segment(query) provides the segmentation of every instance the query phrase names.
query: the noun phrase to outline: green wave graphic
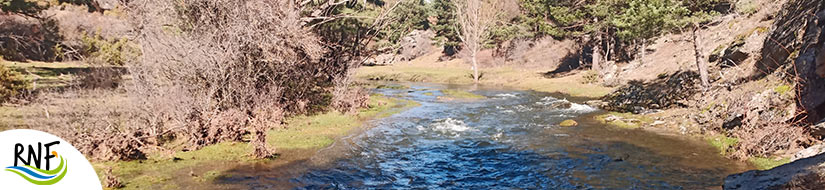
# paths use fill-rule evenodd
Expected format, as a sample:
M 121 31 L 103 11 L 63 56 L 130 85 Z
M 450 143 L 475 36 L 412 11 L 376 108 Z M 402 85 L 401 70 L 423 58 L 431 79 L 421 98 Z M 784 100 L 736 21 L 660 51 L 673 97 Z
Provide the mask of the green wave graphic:
M 53 175 L 58 173 L 63 169 L 64 165 L 64 160 L 62 156 L 60 156 L 60 159 L 61 161 L 58 167 L 54 169 L 50 170 L 44 170 L 28 165 L 23 166 L 45 174 L 49 175 Z
M 32 169 L 51 175 L 53 175 L 61 171 L 60 169 L 62 168 L 62 173 L 58 176 L 52 179 L 44 181 L 40 181 L 32 179 L 26 175 L 16 170 L 6 169 L 6 171 L 9 171 L 17 174 L 26 180 L 33 184 L 38 185 L 52 185 L 60 181 L 66 175 L 67 171 L 67 162 L 60 156 L 61 161 L 60 165 L 56 168 L 52 170 L 43 170 L 32 167 L 28 165 L 24 165 Z

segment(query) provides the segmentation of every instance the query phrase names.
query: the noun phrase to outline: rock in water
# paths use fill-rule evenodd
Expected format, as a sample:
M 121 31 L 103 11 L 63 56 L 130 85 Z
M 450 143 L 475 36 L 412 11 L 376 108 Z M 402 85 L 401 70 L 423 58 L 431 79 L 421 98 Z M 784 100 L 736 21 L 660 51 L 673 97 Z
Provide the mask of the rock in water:
M 572 120 L 566 120 L 562 121 L 559 125 L 562 127 L 573 127 L 578 125 L 578 123 L 576 121 Z
M 723 188 L 727 190 L 731 190 L 770 189 L 821 189 L 825 188 L 825 180 L 822 180 L 825 175 L 825 166 L 821 165 L 825 162 L 825 154 L 821 154 L 816 156 L 799 160 L 768 170 L 761 171 L 759 170 L 754 170 L 728 176 L 725 180 Z

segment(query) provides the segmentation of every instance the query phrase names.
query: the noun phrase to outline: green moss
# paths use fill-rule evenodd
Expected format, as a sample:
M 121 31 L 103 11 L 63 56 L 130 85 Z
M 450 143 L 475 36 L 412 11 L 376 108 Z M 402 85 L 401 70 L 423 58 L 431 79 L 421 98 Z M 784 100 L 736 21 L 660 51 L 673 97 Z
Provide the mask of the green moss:
M 731 151 L 732 147 L 736 145 L 738 143 L 738 139 L 725 136 L 726 135 L 714 135 L 716 136 L 712 136 L 706 137 L 706 141 L 712 146 L 716 148 L 720 151 L 720 154 L 725 155 L 729 152 Z
M 780 85 L 776 87 L 775 86 L 774 91 L 780 94 L 785 94 L 791 91 L 791 87 L 788 85 Z
M 647 116 L 630 113 L 610 112 L 605 114 L 599 115 L 595 117 L 601 123 L 610 125 L 622 128 L 631 129 L 635 129 L 648 124 L 653 123 L 653 119 Z M 615 116 L 621 119 L 611 121 L 607 121 L 606 119 L 611 116 Z
M 571 127 L 576 126 L 579 124 L 576 121 L 572 120 L 565 120 L 560 123 L 559 122 L 559 126 L 566 127 Z
M 760 34 L 767 32 L 768 29 L 765 27 L 754 27 L 736 36 L 735 38 L 732 46 L 734 46 L 737 44 L 742 44 L 746 43 L 744 41 L 748 38 L 755 33 Z
M 727 47 L 727 44 L 723 44 L 718 46 L 711 52 L 710 56 L 711 55 L 721 56 L 723 52 Z
M 748 159 L 748 161 L 760 170 L 766 170 L 771 169 L 784 164 L 790 163 L 790 158 L 777 159 L 771 158 L 756 157 L 752 157 Z
M 433 96 L 434 94 L 431 92 L 425 92 L 427 93 L 423 93 L 423 95 L 429 96 Z
M 440 91 L 444 94 L 445 98 L 455 99 L 470 100 L 484 99 L 486 97 L 472 93 L 466 91 L 447 89 L 445 89 Z

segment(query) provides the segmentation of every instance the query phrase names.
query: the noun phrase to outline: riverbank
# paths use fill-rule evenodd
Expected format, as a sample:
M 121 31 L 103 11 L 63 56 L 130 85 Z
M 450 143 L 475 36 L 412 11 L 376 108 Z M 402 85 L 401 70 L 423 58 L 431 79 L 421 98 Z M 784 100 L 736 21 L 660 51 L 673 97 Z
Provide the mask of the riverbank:
M 243 142 L 226 142 L 208 146 L 194 151 L 184 151 L 179 147 L 167 147 L 171 150 L 159 150 L 150 152 L 145 160 L 125 161 L 93 162 L 93 164 L 101 179 L 107 179 L 108 174 L 113 176 L 123 184 L 125 189 L 170 189 L 203 187 L 216 188 L 215 184 L 211 184 L 212 180 L 223 175 L 222 173 L 239 165 L 266 162 L 273 165 L 281 165 L 308 159 L 317 151 L 332 144 L 338 138 L 362 126 L 370 120 L 386 117 L 418 105 L 415 101 L 402 100 L 375 94 L 370 96 L 369 108 L 361 110 L 353 114 L 331 112 L 309 116 L 299 116 L 287 119 L 285 126 L 281 128 L 269 130 L 267 137 L 267 142 L 271 148 L 275 148 L 277 157 L 270 160 L 259 160 L 251 159 L 250 155 L 253 149 L 249 143 Z M 111 174 L 106 173 L 110 170 Z
M 481 69 L 480 84 L 488 86 L 503 86 L 516 88 L 524 90 L 531 90 L 543 92 L 560 93 L 575 97 L 596 98 L 601 97 L 611 92 L 613 88 L 588 83 L 587 72 L 570 73 L 571 75 L 553 78 L 545 77 L 548 71 L 510 67 L 490 67 Z M 403 62 L 388 66 L 366 66 L 359 68 L 355 75 L 356 79 L 372 81 L 387 81 L 420 82 L 448 84 L 473 84 L 470 66 L 466 64 L 460 59 L 456 59 L 442 62 L 438 61 L 441 52 L 433 52 L 408 62 Z
M 728 156 L 738 140 L 725 135 L 705 130 L 688 116 L 694 110 L 690 108 L 673 108 L 658 110 L 654 112 L 634 114 L 635 113 L 609 112 L 597 116 L 593 118 L 603 124 L 619 128 L 645 130 L 665 135 L 686 136 L 706 143 L 718 149 L 721 155 Z M 587 82 L 588 72 L 584 71 L 573 71 L 566 75 L 555 77 L 547 77 L 543 71 L 535 69 L 528 70 L 505 67 L 489 67 L 480 69 L 483 74 L 479 84 L 487 86 L 498 86 L 552 93 L 558 93 L 578 99 L 590 100 L 601 98 L 617 88 L 607 87 Z M 463 63 L 462 59 L 456 59 L 448 61 L 438 61 L 438 53 L 431 53 L 411 61 L 397 63 L 393 65 L 364 67 L 360 68 L 356 74 L 356 79 L 371 81 L 423 82 L 449 84 L 472 84 L 471 71 L 469 65 Z M 789 162 L 788 157 L 775 157 L 771 158 L 759 157 L 753 157 L 745 161 L 755 168 L 763 170 L 769 169 Z

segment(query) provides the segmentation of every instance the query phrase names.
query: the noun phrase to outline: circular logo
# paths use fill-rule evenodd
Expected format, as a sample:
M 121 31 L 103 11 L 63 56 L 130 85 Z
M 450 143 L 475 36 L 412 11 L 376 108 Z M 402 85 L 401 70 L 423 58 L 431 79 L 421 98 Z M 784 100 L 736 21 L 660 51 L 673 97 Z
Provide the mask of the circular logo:
M 4 186 L 13 189 L 56 189 L 60 188 L 77 189 L 102 189 L 98 176 L 89 162 L 77 149 L 63 139 L 48 133 L 34 130 L 21 129 L 0 132 L 0 179 Z

